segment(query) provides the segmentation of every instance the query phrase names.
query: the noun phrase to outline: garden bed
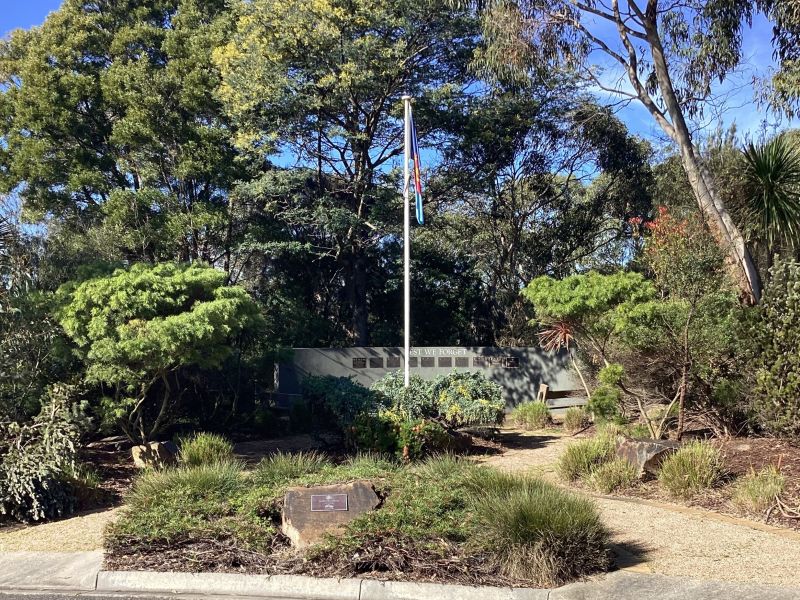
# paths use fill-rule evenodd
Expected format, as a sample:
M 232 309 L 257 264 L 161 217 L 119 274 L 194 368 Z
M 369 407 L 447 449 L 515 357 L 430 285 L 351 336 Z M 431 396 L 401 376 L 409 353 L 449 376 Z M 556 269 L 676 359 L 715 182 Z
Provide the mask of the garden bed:
M 640 481 L 613 491 L 609 495 L 655 500 L 702 508 L 728 515 L 764 522 L 767 510 L 748 510 L 736 505 L 733 500 L 736 487 L 746 477 L 770 467 L 778 467 L 785 482 L 780 498 L 785 505 L 792 508 L 800 508 L 800 448 L 784 441 L 771 438 L 736 437 L 725 439 L 712 439 L 708 443 L 721 451 L 721 476 L 716 484 L 697 491 L 689 497 L 677 497 L 671 494 L 652 476 L 648 476 L 645 481 Z M 800 519 L 786 517 L 776 510 L 771 510 L 767 522 L 772 525 L 800 531 Z M 597 492 L 587 480 L 577 480 L 572 483 L 575 487 Z
M 280 573 L 462 583 L 469 584 L 546 586 L 559 585 L 609 568 L 608 534 L 591 502 L 537 479 L 504 474 L 463 459 L 444 457 L 408 465 L 369 456 L 352 457 L 337 464 L 316 454 L 290 455 L 278 454 L 266 459 L 251 471 L 243 472 L 241 463 L 230 462 L 144 474 L 132 487 L 124 513 L 106 534 L 106 568 L 114 570 L 213 571 L 275 574 Z M 289 486 L 339 483 L 369 479 L 382 499 L 381 507 L 352 521 L 340 535 L 332 536 L 304 551 L 295 551 L 280 530 L 281 503 Z

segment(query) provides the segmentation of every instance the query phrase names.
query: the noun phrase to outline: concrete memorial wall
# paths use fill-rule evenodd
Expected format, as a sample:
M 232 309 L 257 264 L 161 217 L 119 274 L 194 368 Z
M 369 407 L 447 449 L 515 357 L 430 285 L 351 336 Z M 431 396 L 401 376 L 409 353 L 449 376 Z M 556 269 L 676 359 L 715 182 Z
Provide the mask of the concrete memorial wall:
M 550 353 L 535 347 L 413 347 L 410 358 L 410 372 L 429 380 L 454 370 L 480 372 L 503 387 L 506 403 L 509 408 L 527 400 L 535 400 L 540 383 L 546 383 L 553 391 L 580 390 L 581 385 L 571 366 L 566 352 Z M 310 375 L 328 375 L 350 377 L 367 387 L 390 372 L 403 370 L 403 348 L 391 347 L 355 347 L 351 348 L 295 348 L 291 359 L 276 365 L 276 391 L 281 395 L 300 394 L 303 379 Z

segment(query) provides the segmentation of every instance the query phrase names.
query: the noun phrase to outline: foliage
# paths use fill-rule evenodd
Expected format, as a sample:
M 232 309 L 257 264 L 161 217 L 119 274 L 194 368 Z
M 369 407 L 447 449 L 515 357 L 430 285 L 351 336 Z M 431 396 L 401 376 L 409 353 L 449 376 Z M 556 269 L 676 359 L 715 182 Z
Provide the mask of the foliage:
M 8 422 L 0 420 L 0 513 L 24 522 L 68 516 L 75 508 L 72 480 L 76 471 L 75 462 L 79 437 L 86 424 L 82 406 L 75 404 L 72 398 L 74 389 L 58 385 L 51 387 L 38 415 L 29 423 Z
M 631 487 L 638 480 L 636 467 L 626 460 L 619 458 L 615 458 L 596 467 L 590 474 L 587 481 L 594 490 L 607 494 Z
M 538 430 L 543 429 L 552 423 L 552 420 L 549 409 L 545 403 L 540 401 L 530 401 L 517 405 L 508 417 L 509 421 L 527 430 Z
M 768 252 L 772 252 L 777 241 L 785 240 L 793 247 L 800 232 L 800 149 L 796 141 L 785 135 L 780 135 L 763 144 L 757 145 L 751 142 L 743 152 L 746 167 L 744 174 L 750 220 L 756 223 L 761 236 L 766 242 Z
M 410 374 L 408 389 L 404 384 L 404 375 L 402 371 L 397 371 L 388 374 L 374 383 L 370 388 L 385 398 L 384 404 L 392 407 L 394 411 L 404 415 L 411 419 L 428 418 L 437 415 L 437 409 L 434 397 L 431 391 L 432 382 L 416 374 Z
M 755 513 L 763 513 L 775 503 L 776 498 L 783 493 L 786 482 L 785 477 L 776 466 L 770 465 L 757 472 L 753 469 L 735 483 L 732 499 L 734 506 L 745 511 Z
M 607 344 L 611 335 L 620 328 L 614 309 L 622 309 L 655 298 L 655 288 L 640 273 L 620 271 L 610 275 L 605 275 L 594 272 L 572 276 L 559 280 L 546 276 L 533 279 L 522 292 L 525 298 L 533 304 L 538 318 L 543 323 L 566 322 L 578 337 L 578 342 L 586 344 L 601 356 L 605 356 Z
M 592 414 L 595 421 L 600 422 L 616 422 L 621 418 L 620 406 L 622 395 L 618 388 L 603 384 L 594 390 L 590 399 L 587 404 L 587 411 Z
M 796 341 L 800 332 L 800 313 L 798 302 L 800 298 L 800 264 L 793 262 L 782 262 L 773 268 L 771 281 L 748 333 L 752 340 L 751 360 L 755 371 L 755 386 L 753 390 L 753 407 L 759 424 L 770 433 L 800 440 L 800 357 L 796 350 Z
M 391 409 L 385 409 L 375 414 L 362 414 L 353 427 L 349 438 L 353 446 L 361 450 L 385 454 L 394 454 L 405 460 L 415 460 L 455 449 L 455 442 L 451 434 L 444 429 L 440 423 L 426 419 L 409 419 Z
M 339 430 L 344 431 L 349 430 L 361 414 L 376 412 L 382 405 L 383 398 L 350 378 L 329 376 L 309 376 L 303 380 L 303 395 L 312 405 L 312 410 L 316 409 L 322 413 L 330 415 Z
M 194 365 L 206 368 L 218 368 L 234 351 L 233 344 L 240 335 L 257 329 L 261 321 L 256 305 L 243 288 L 225 286 L 225 273 L 200 264 L 179 266 L 171 264 L 151 266 L 137 264 L 126 270 L 119 269 L 109 276 L 86 280 L 70 290 L 67 286 L 60 292 L 68 298 L 60 314 L 61 325 L 81 351 L 87 365 L 86 378 L 88 382 L 111 386 L 114 395 L 103 400 L 103 408 L 105 420 L 118 423 L 132 439 L 137 435 L 144 443 L 161 431 L 181 393 L 175 389 L 176 372 L 183 367 Z
M 580 576 L 606 569 L 609 563 L 607 547 L 609 534 L 596 508 L 591 501 L 530 476 L 513 475 L 484 469 L 475 471 L 470 480 L 480 531 L 478 538 L 483 548 L 492 548 L 492 560 L 506 576 L 531 582 L 540 587 L 559 586 Z
M 707 442 L 693 441 L 685 444 L 662 462 L 658 477 L 659 484 L 675 497 L 687 499 L 718 484 L 721 480 L 724 473 L 722 456 L 718 448 Z
M 572 434 L 576 433 L 587 427 L 590 421 L 586 410 L 582 407 L 570 407 L 565 411 L 562 425 L 565 431 Z
M 560 477 L 567 481 L 576 481 L 580 479 L 587 478 L 601 465 L 613 459 L 615 448 L 615 437 L 609 432 L 598 433 L 598 434 L 591 438 L 578 441 L 569 445 L 559 459 L 557 465 L 557 471 Z
M 254 479 L 260 484 L 274 485 L 284 483 L 293 479 L 318 472 L 331 466 L 330 461 L 324 456 L 314 451 L 309 452 L 289 453 L 277 452 L 261 460 L 254 473 Z
M 432 385 L 430 393 L 436 405 L 439 417 L 451 427 L 460 427 L 487 424 L 495 424 L 501 422 L 503 418 L 505 403 L 502 397 L 502 388 L 497 384 L 489 380 L 482 374 L 478 372 L 462 372 L 454 371 L 446 375 L 438 376 Z
M 180 463 L 186 466 L 197 466 L 220 462 L 232 461 L 234 457 L 233 450 L 233 446 L 225 437 L 212 433 L 200 432 L 189 438 L 181 440 L 180 446 L 179 459 Z

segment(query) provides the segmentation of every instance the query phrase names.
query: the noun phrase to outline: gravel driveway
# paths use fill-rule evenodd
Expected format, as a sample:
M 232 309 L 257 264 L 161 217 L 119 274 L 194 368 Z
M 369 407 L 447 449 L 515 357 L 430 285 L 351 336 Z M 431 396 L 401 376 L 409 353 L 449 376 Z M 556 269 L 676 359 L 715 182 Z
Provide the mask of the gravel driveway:
M 612 533 L 620 567 L 633 571 L 695 578 L 794 586 L 800 586 L 800 534 L 703 510 L 638 499 L 595 497 L 595 501 Z M 555 481 L 554 465 L 561 453 L 575 438 L 548 432 L 533 433 L 509 432 L 512 437 L 511 449 L 498 455 L 481 458 L 480 462 L 505 470 L 531 472 Z

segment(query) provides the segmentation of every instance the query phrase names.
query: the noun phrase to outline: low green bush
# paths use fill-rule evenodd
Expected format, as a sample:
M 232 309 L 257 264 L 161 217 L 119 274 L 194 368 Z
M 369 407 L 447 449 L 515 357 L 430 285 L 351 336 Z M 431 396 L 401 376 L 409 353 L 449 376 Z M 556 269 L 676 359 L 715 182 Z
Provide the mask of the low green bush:
M 651 432 L 649 428 L 646 424 L 642 423 L 632 423 L 625 427 L 624 430 L 625 435 L 633 439 L 650 439 L 653 437 Z
M 402 371 L 397 371 L 388 374 L 371 385 L 371 390 L 384 398 L 382 405 L 390 407 L 395 412 L 410 420 L 433 417 L 438 415 L 437 407 L 432 394 L 432 382 L 424 379 L 418 375 L 414 374 L 410 376 L 408 389 L 404 384 L 404 375 Z
M 719 450 L 708 442 L 694 441 L 685 444 L 662 462 L 658 478 L 659 484 L 673 496 L 679 498 L 688 499 L 700 492 L 714 486 L 719 483 L 723 475 L 723 461 Z
M 439 418 L 444 420 L 452 428 L 478 425 L 495 424 L 503 421 L 505 405 L 502 395 L 502 388 L 497 384 L 489 380 L 479 372 L 462 372 L 454 371 L 446 375 L 439 376 L 433 383 L 431 387 L 431 393 L 436 405 Z
M 637 470 L 635 466 L 623 459 L 619 457 L 599 465 L 590 473 L 587 480 L 590 486 L 595 490 L 604 493 L 609 493 L 631 487 L 637 480 Z
M 583 576 L 606 569 L 609 564 L 608 540 L 609 534 L 592 502 L 534 477 L 508 474 L 493 470 L 482 469 L 474 472 L 470 478 L 476 515 L 479 526 L 476 532 L 478 543 L 490 552 L 491 560 L 505 576 L 530 582 L 539 587 L 554 587 Z
M 544 429 L 552 423 L 550 412 L 546 404 L 540 401 L 532 401 L 518 404 L 508 417 L 511 422 L 525 430 L 537 430 Z
M 318 422 L 325 420 L 325 417 L 330 416 L 340 431 L 345 431 L 352 426 L 358 416 L 366 412 L 376 412 L 382 405 L 384 400 L 382 396 L 356 382 L 352 378 L 329 376 L 310 376 L 303 381 L 302 392 Z
M 564 415 L 563 424 L 564 430 L 569 433 L 575 433 L 587 427 L 590 421 L 588 413 L 581 407 L 569 407 Z
M 737 508 L 747 512 L 762 513 L 775 503 L 776 497 L 783 493 L 785 487 L 786 479 L 777 467 L 771 465 L 757 472 L 753 470 L 747 475 L 738 480 L 734 486 L 732 501 Z
M 593 416 L 596 422 L 618 422 L 620 419 L 620 409 L 621 393 L 618 388 L 606 384 L 602 384 L 593 391 L 586 408 Z
M 426 419 L 408 419 L 392 410 L 383 410 L 376 414 L 363 414 L 359 416 L 349 432 L 348 438 L 352 447 L 380 454 L 393 454 L 408 460 L 415 460 L 430 455 L 448 451 L 454 448 L 454 438 L 439 423 Z
M 181 441 L 179 455 L 179 462 L 184 465 L 189 466 L 196 466 L 232 460 L 234 457 L 233 450 L 233 446 L 227 439 L 220 435 L 211 433 L 198 433 L 187 439 Z
M 557 471 L 560 477 L 568 481 L 576 481 L 590 476 L 597 467 L 613 459 L 615 451 L 615 440 L 613 435 L 601 432 L 594 437 L 578 441 L 569 445 L 559 459 L 557 465 Z

